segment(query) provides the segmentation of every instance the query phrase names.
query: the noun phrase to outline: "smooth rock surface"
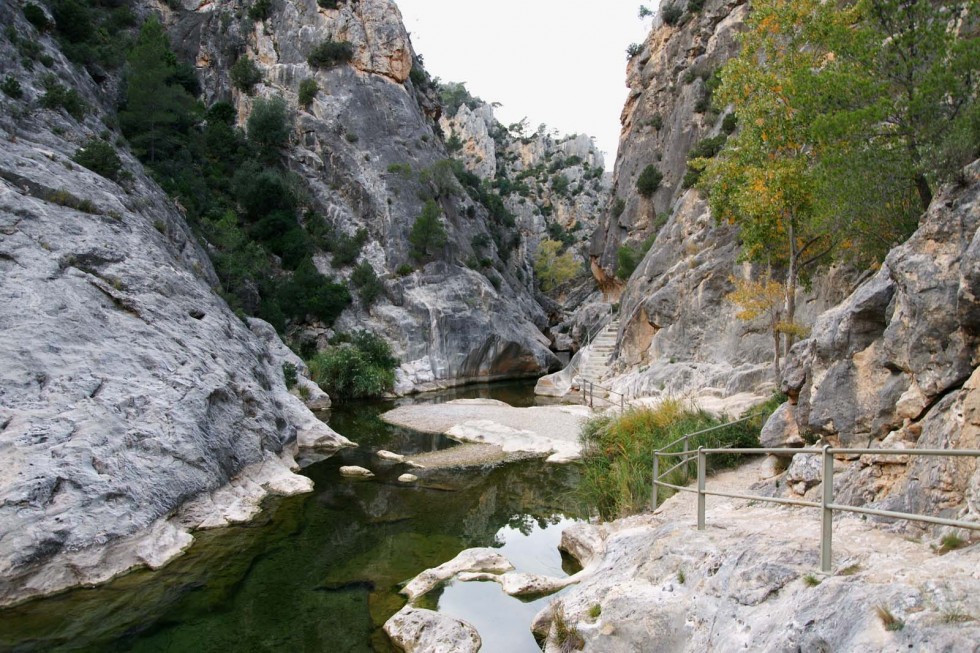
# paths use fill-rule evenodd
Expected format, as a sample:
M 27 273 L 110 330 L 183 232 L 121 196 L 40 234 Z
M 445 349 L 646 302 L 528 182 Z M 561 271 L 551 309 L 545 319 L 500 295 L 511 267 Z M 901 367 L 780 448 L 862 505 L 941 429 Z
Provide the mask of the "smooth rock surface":
M 481 649 L 482 641 L 476 630 L 468 623 L 437 612 L 407 605 L 385 623 L 384 630 L 395 644 L 407 653 L 474 653 Z
M 471 548 L 461 552 L 451 560 L 433 568 L 427 569 L 412 579 L 400 592 L 408 597 L 410 603 L 456 575 L 463 572 L 484 572 L 498 574 L 513 570 L 513 565 L 496 550 L 489 548 Z
M 341 466 L 339 471 L 342 476 L 353 478 L 372 478 L 376 475 L 371 471 L 361 466 L 352 465 L 350 466 Z

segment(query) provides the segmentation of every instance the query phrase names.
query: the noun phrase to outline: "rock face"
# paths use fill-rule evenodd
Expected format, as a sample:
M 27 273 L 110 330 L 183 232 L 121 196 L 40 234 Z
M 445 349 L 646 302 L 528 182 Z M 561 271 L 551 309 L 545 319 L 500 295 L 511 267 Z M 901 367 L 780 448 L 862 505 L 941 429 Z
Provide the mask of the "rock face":
M 720 133 L 721 117 L 707 110 L 705 80 L 737 51 L 736 35 L 749 11 L 746 0 L 707 0 L 699 12 L 688 12 L 678 26 L 656 24 L 644 44 L 641 52 L 631 58 L 627 68 L 628 97 L 621 116 L 622 130 L 613 183 L 613 200 L 622 200 L 622 209 L 609 211 L 594 238 L 591 252 L 605 269 L 613 270 L 617 248 L 625 241 L 639 242 L 658 229 L 658 215 L 669 213 L 674 203 L 684 192 L 682 185 L 688 152 L 702 138 Z M 636 193 L 636 181 L 642 170 L 652 164 L 665 175 L 659 189 L 648 199 Z
M 349 443 L 320 422 L 284 387 L 282 345 L 264 322 L 243 323 L 215 292 L 216 274 L 176 208 L 127 153 L 121 155 L 130 178 L 119 185 L 70 161 L 79 144 L 105 130 L 103 97 L 88 77 L 77 74 L 54 49 L 52 72 L 79 92 L 91 110 L 81 121 L 60 110 L 23 107 L 5 95 L 0 100 L 0 385 L 0 595 L 0 605 L 77 584 L 102 581 L 136 564 L 158 567 L 185 548 L 191 539 L 184 528 L 247 512 L 268 492 L 291 493 L 309 489 L 308 481 L 289 472 L 298 442 L 332 450 Z M 41 96 L 40 73 L 16 69 L 26 104 Z M 0 22 L 27 33 L 19 7 L 0 6 Z M 194 498 L 204 502 L 187 522 L 165 520 Z M 2 53 L 9 61 L 20 61 L 5 40 Z M 54 41 L 44 36 L 42 46 L 50 49 Z
M 236 104 L 241 125 L 248 119 L 255 98 L 231 89 L 227 71 L 237 58 L 247 55 L 257 63 L 264 80 L 256 86 L 256 97 L 282 96 L 296 112 L 295 129 L 285 159 L 309 191 L 309 204 L 336 232 L 350 236 L 363 229 L 369 234 L 357 262 L 368 262 L 384 283 L 384 296 L 369 308 L 358 302 L 332 327 L 339 331 L 366 328 L 393 340 L 395 352 L 402 362 L 395 391 L 400 394 L 474 381 L 537 375 L 560 366 L 541 332 L 549 326 L 548 301 L 536 297 L 532 257 L 548 224 L 533 200 L 501 191 L 507 208 L 516 214 L 516 225 L 508 226 L 454 176 L 437 121 L 441 110 L 435 90 L 414 54 L 397 8 L 392 0 L 341 1 L 336 9 L 322 9 L 315 0 L 273 3 L 266 20 L 255 22 L 242 19 L 243 3 L 235 1 L 189 6 L 168 15 L 168 30 L 180 55 L 197 63 L 206 101 L 229 100 Z M 578 221 L 583 237 L 591 227 L 583 221 L 603 199 L 585 200 L 602 195 L 601 163 L 587 137 L 562 140 L 533 140 L 521 166 L 579 157 L 566 179 L 567 197 L 542 200 L 569 229 Z M 457 157 L 484 179 L 496 179 L 518 154 L 501 147 L 491 136 L 497 126 L 489 107 L 463 106 L 442 128 L 464 140 Z M 425 266 L 411 258 L 408 236 L 427 198 L 436 199 L 449 243 Z M 347 41 L 355 54 L 349 64 L 313 69 L 306 60 L 313 48 L 324 40 Z M 305 79 L 315 79 L 320 90 L 307 110 L 297 107 L 298 86 Z M 353 266 L 333 266 L 329 256 L 317 256 L 314 261 L 322 273 L 349 280 Z M 324 346 L 332 331 L 312 324 L 299 337 Z
M 966 168 L 962 185 L 948 187 L 939 193 L 912 238 L 890 252 L 880 270 L 838 306 L 820 316 L 809 339 L 794 345 L 783 380 L 783 390 L 790 396 L 798 430 L 850 447 L 978 448 L 980 444 L 978 352 L 980 337 L 977 316 L 980 311 L 980 165 L 980 161 Z M 840 494 L 853 503 L 881 502 L 892 510 L 978 516 L 976 499 L 980 481 L 976 463 L 968 459 L 862 457 L 838 484 Z

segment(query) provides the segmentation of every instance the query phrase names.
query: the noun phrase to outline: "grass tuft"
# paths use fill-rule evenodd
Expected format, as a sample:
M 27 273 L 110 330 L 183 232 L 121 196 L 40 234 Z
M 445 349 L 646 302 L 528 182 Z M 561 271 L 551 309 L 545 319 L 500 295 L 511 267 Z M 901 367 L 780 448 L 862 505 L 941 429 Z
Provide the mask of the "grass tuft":
M 940 541 L 940 545 L 937 550 L 937 553 L 944 554 L 950 551 L 958 549 L 966 545 L 967 541 L 952 532 L 942 537 Z
M 880 604 L 875 607 L 876 614 L 887 631 L 898 631 L 904 629 L 904 622 L 894 616 L 888 607 Z
M 584 641 L 575 625 L 568 622 L 564 612 L 564 605 L 558 602 L 554 607 L 552 620 L 555 642 L 562 653 L 569 653 L 575 650 L 581 650 L 584 646 Z
M 804 584 L 808 587 L 815 587 L 819 585 L 822 581 L 816 576 L 812 574 L 808 574 L 803 577 Z

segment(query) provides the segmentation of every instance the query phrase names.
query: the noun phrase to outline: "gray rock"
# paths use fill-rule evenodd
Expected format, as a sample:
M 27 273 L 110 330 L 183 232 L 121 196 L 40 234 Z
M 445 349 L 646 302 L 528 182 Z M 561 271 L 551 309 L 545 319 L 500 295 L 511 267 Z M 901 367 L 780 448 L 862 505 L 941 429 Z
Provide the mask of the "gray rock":
M 466 622 L 431 610 L 422 609 L 407 605 L 387 621 L 384 626 L 385 631 L 394 643 L 407 653 L 476 653 L 482 647 L 482 640 L 474 627 Z
M 800 436 L 798 427 L 796 422 L 794 406 L 787 402 L 778 407 L 767 421 L 760 432 L 759 438 L 762 447 L 773 448 L 801 447 L 805 444 Z
M 341 466 L 339 471 L 342 476 L 354 478 L 372 478 L 376 475 L 369 470 L 363 467 L 353 465 L 351 466 Z
M 790 465 L 786 472 L 785 479 L 786 483 L 792 487 L 797 494 L 805 494 L 807 490 L 819 484 L 822 477 L 822 456 L 817 454 L 797 454 L 792 457 Z

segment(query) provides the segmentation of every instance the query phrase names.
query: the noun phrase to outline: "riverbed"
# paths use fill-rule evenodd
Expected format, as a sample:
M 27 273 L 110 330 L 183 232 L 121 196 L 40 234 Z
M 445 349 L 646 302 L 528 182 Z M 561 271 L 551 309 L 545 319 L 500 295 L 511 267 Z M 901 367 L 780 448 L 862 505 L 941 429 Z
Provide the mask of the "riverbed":
M 94 588 L 77 589 L 0 612 L 0 650 L 127 651 L 393 651 L 380 626 L 405 603 L 398 584 L 472 546 L 500 546 L 520 570 L 561 576 L 566 572 L 556 547 L 561 530 L 578 516 L 572 492 L 577 481 L 577 467 L 529 460 L 457 470 L 430 470 L 417 485 L 396 482 L 405 466 L 380 460 L 374 453 L 380 448 L 408 454 L 454 446 L 445 436 L 423 434 L 384 424 L 377 415 L 406 402 L 479 397 L 498 399 L 516 406 L 534 405 L 533 382 L 468 387 L 416 398 L 339 407 L 326 416 L 329 425 L 361 446 L 308 466 L 301 472 L 314 479 L 315 492 L 297 497 L 267 499 L 262 513 L 249 524 L 195 533 L 196 542 L 185 555 L 158 571 L 139 570 Z M 471 621 L 484 633 L 484 651 L 537 651 L 526 625 L 548 599 L 528 603 L 506 596 L 495 583 L 454 583 L 428 599 L 439 610 Z M 362 465 L 376 471 L 376 479 L 347 480 L 338 474 L 341 465 Z

